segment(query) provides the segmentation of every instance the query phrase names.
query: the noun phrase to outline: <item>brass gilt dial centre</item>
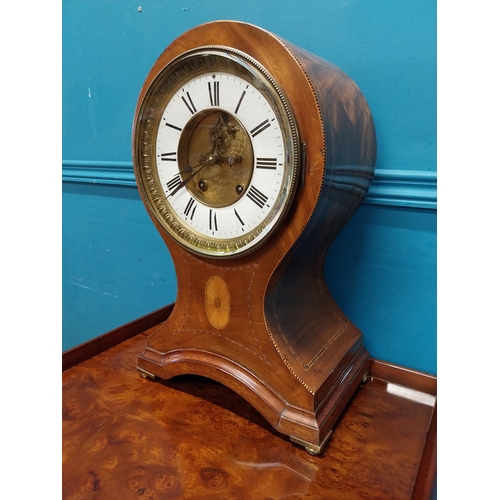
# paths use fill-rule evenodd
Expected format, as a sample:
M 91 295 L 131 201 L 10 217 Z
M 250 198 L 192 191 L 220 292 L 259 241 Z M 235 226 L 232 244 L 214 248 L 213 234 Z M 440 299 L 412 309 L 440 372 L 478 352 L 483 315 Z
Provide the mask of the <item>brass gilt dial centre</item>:
M 235 203 L 243 195 L 250 183 L 252 176 L 254 159 L 251 141 L 245 129 L 235 117 L 229 113 L 213 109 L 203 111 L 193 116 L 184 129 L 179 142 L 179 155 L 178 164 L 183 184 L 195 199 L 211 207 L 216 208 L 229 206 Z

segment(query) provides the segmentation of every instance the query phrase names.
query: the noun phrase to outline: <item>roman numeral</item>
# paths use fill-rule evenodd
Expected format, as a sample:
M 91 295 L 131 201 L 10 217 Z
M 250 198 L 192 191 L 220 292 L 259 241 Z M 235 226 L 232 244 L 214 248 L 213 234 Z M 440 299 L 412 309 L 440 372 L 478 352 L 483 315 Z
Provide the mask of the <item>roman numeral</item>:
M 176 174 L 171 180 L 167 182 L 167 186 L 169 191 L 171 192 L 177 188 L 181 183 L 182 182 L 181 179 L 180 174 Z
M 251 186 L 247 194 L 248 197 L 258 206 L 262 209 L 266 203 L 268 199 L 268 197 L 266 196 L 256 188 L 253 186 Z
M 243 100 L 246 94 L 246 89 L 242 94 L 239 100 L 235 109 L 234 113 L 237 114 Z M 248 86 L 247 87 L 248 89 Z
M 212 91 L 211 82 L 208 82 L 208 89 L 210 100 L 211 106 L 220 106 L 219 93 L 219 83 L 221 82 L 215 81 L 217 82 L 213 82 L 213 93 Z
M 268 119 L 265 120 L 253 129 L 250 132 L 251 136 L 254 138 L 259 134 L 266 129 L 271 125 Z
M 184 103 L 190 112 L 193 114 L 197 111 L 196 107 L 195 107 L 190 95 L 189 92 L 186 92 L 186 95 L 188 100 L 188 102 L 184 96 L 181 96 L 182 99 Z
M 209 229 L 212 231 L 218 231 L 217 220 L 216 216 L 216 212 L 211 209 L 210 208 L 209 215 Z
M 169 123 L 165 121 L 165 125 L 173 129 L 180 131 L 182 131 L 182 129 L 181 128 Z
M 190 199 L 184 211 L 184 214 L 192 220 L 196 210 L 197 206 L 193 198 L 190 198 Z
M 277 167 L 277 158 L 257 158 L 256 161 L 256 168 L 263 169 L 270 169 L 275 170 Z
M 172 152 L 168 153 L 161 153 L 160 156 L 162 161 L 176 161 L 176 152 Z
M 234 210 L 234 214 L 235 212 L 236 217 L 241 224 L 243 227 L 244 225 L 244 223 L 240 216 L 236 210 L 235 208 Z

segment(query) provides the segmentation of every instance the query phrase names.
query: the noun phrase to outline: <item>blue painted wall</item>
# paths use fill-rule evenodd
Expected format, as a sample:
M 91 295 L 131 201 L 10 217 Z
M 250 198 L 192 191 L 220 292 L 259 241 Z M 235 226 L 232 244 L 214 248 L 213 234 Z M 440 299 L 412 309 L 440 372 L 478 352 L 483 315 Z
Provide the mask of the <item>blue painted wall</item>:
M 143 3 L 126 0 L 63 0 L 63 349 L 69 348 L 175 300 L 176 286 L 174 269 L 167 250 L 146 213 L 134 183 L 131 158 L 131 126 L 138 93 L 153 62 L 173 39 L 196 24 L 218 19 L 236 19 L 256 24 L 336 64 L 354 79 L 367 98 L 374 117 L 378 140 L 377 173 L 366 201 L 333 244 L 327 259 L 325 273 L 333 294 L 348 316 L 363 330 L 369 350 L 374 357 L 436 374 L 436 0 L 340 0 L 299 2 L 295 0 L 265 2 L 224 0 L 148 0 Z

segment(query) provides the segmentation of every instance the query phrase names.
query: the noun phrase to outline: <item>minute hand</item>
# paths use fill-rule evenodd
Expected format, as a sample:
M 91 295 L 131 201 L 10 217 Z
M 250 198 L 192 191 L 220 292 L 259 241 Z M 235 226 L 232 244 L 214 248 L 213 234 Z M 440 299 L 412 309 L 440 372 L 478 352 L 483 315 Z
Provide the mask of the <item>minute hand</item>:
M 167 198 L 175 195 L 177 192 L 188 184 L 190 180 L 209 164 L 213 165 L 218 163 L 218 157 L 214 155 L 210 155 L 207 159 L 203 161 L 194 167 L 193 168 L 194 171 L 185 179 L 169 194 Z

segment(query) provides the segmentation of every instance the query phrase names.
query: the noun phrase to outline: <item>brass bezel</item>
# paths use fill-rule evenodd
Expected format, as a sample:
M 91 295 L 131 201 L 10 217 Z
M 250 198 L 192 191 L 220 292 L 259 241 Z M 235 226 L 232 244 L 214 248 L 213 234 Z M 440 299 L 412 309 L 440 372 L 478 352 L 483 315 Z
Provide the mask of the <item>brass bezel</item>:
M 173 60 L 156 74 L 148 88 L 140 105 L 135 125 L 133 140 L 133 158 L 137 184 L 145 205 L 153 218 L 165 231 L 187 250 L 199 256 L 218 258 L 240 257 L 260 247 L 271 235 L 286 215 L 296 190 L 299 166 L 299 142 L 297 126 L 289 103 L 270 73 L 251 57 L 235 49 L 222 46 L 204 46 L 186 52 Z M 238 238 L 221 239 L 208 237 L 196 232 L 179 218 L 166 197 L 158 177 L 155 149 L 155 140 L 163 110 L 171 98 L 186 82 L 200 75 L 214 70 L 232 72 L 252 83 L 267 99 L 278 117 L 285 142 L 286 157 L 284 180 L 279 197 L 266 218 L 251 231 Z

